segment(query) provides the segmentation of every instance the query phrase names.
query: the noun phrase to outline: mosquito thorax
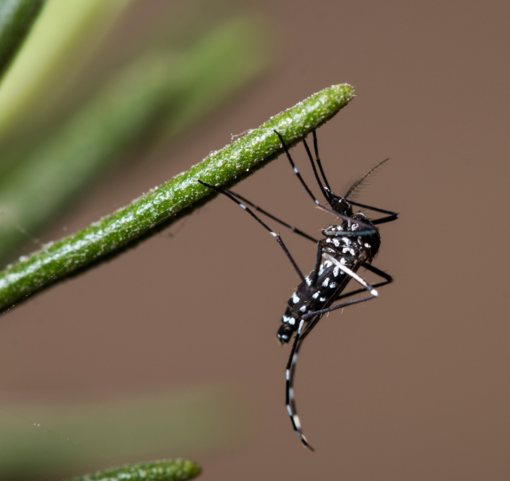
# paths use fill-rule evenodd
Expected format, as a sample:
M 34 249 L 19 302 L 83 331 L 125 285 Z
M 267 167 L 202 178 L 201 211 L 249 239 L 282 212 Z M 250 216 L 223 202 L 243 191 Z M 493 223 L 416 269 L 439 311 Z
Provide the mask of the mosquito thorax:
M 344 226 L 340 225 L 332 225 L 330 226 L 329 226 L 325 229 L 322 232 L 323 235 L 328 237 L 331 236 L 340 236 L 345 231 Z M 346 222 L 343 223 L 346 224 Z
M 376 255 L 380 246 L 380 237 L 377 229 L 373 234 L 369 235 L 353 236 L 352 233 L 363 228 L 354 221 L 358 220 L 373 227 L 373 225 L 369 218 L 364 214 L 358 212 L 352 216 L 352 220 L 345 220 L 339 225 L 331 225 L 322 231 L 324 238 L 321 243 L 325 251 L 331 254 L 341 255 L 347 258 L 353 256 L 361 260 L 370 262 Z

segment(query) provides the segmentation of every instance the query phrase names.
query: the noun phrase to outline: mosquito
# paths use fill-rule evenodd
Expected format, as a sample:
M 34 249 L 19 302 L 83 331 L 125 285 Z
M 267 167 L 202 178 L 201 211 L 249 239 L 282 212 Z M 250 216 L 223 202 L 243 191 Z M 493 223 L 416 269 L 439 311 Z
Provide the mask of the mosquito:
M 336 224 L 330 225 L 322 231 L 324 237 L 319 240 L 288 224 L 234 192 L 217 187 L 198 180 L 202 184 L 226 196 L 246 211 L 274 237 L 286 255 L 301 280 L 297 288 L 290 298 L 277 333 L 277 338 L 282 345 L 290 343 L 293 337 L 292 347 L 286 369 L 286 407 L 294 430 L 304 446 L 314 451 L 303 433 L 300 420 L 297 412 L 293 386 L 298 354 L 303 342 L 324 315 L 333 311 L 374 299 L 378 296 L 377 288 L 391 283 L 394 278 L 371 264 L 378 252 L 381 240 L 377 225 L 393 221 L 398 218 L 398 213 L 359 203 L 350 199 L 354 193 L 369 176 L 389 159 L 383 160 L 352 185 L 342 197 L 333 193 L 323 169 L 319 156 L 316 131 L 313 132 L 314 158 L 305 138 L 303 143 L 321 192 L 329 207 L 322 205 L 312 192 L 300 174 L 281 135 L 275 130 L 274 132 L 279 138 L 288 160 L 295 174 L 310 197 L 319 209 L 334 215 L 338 220 Z M 305 277 L 279 235 L 275 232 L 252 211 L 257 211 L 316 244 L 317 248 L 315 267 L 309 275 Z M 364 268 L 383 280 L 372 286 L 356 273 L 360 268 Z M 353 206 L 380 214 L 379 218 L 371 219 L 363 212 L 354 213 Z M 349 293 L 342 294 L 351 280 L 355 281 L 362 287 Z M 347 301 L 342 300 L 364 292 L 366 296 Z M 344 301 L 334 305 L 338 301 Z

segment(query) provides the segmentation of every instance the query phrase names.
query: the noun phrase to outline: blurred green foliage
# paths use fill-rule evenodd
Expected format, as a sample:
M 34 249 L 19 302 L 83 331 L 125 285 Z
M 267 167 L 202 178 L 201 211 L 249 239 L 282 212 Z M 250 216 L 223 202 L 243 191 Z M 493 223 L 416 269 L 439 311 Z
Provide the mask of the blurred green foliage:
M 118 465 L 134 459 L 149 459 L 157 456 L 192 455 L 232 445 L 246 429 L 244 401 L 232 390 L 205 388 L 168 396 L 158 396 L 145 399 L 112 401 L 85 405 L 28 406 L 7 406 L 0 408 L 1 429 L 0 434 L 0 480 L 18 476 L 47 476 L 57 473 L 89 470 L 91 466 L 105 466 Z
M 0 76 L 5 73 L 0 86 L 0 262 L 19 250 L 29 236 L 34 236 L 64 210 L 133 145 L 146 145 L 156 131 L 167 142 L 221 105 L 267 67 L 269 58 L 266 40 L 259 22 L 247 16 L 232 16 L 221 21 L 207 21 L 207 29 L 196 28 L 188 14 L 189 25 L 179 21 L 177 13 L 166 24 L 177 25 L 186 33 L 186 42 L 137 42 L 145 45 L 117 67 L 102 69 L 92 82 L 76 75 L 93 56 L 131 0 L 0 0 Z M 0 479 L 38 477 L 65 469 L 75 471 L 88 468 L 99 455 L 110 461 L 113 456 L 124 461 L 134 457 L 176 454 L 220 447 L 231 442 L 244 424 L 237 417 L 239 403 L 232 406 L 231 397 L 207 390 L 191 396 L 155 399 L 146 404 L 50 409 L 37 408 L 35 412 L 19 416 L 20 406 L 11 408 L 0 429 Z M 201 473 L 194 462 L 178 460 L 146 463 L 119 468 L 76 479 L 130 479 L 134 481 L 188 479 Z M 89 85 L 77 86 L 71 107 L 63 110 L 60 95 L 72 97 L 73 81 Z M 27 419 L 38 419 L 35 427 Z
M 0 260 L 26 240 L 25 231 L 34 235 L 61 211 L 101 173 L 119 159 L 129 146 L 150 134 L 163 122 L 169 121 L 172 135 L 179 133 L 216 107 L 261 70 L 266 63 L 260 45 L 257 25 L 247 19 L 234 19 L 223 24 L 198 41 L 187 51 L 180 54 L 153 52 L 144 55 L 100 89 L 63 125 L 24 154 L 21 159 L 17 153 L 13 162 L 4 159 L 3 173 L 0 166 Z
M 42 10 L 21 49 L 0 86 L 0 143 L 4 143 L 12 132 L 23 132 L 27 125 L 31 126 L 32 117 L 37 116 L 46 103 L 56 103 L 68 81 L 69 74 L 85 63 L 104 40 L 107 32 L 111 30 L 119 16 L 131 2 L 131 0 L 52 0 L 44 2 Z M 41 3 L 37 0 L 2 0 L 3 4 L 21 3 L 28 4 L 24 9 L 29 10 L 29 5 Z
M 9 65 L 11 61 L 24 41 L 43 4 L 43 0 L 3 0 L 0 4 L 0 80 Z

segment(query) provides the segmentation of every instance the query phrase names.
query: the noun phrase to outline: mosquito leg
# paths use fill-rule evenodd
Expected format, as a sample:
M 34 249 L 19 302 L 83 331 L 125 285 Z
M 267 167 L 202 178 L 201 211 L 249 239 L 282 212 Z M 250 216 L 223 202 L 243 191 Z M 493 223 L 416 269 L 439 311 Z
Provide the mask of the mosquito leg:
M 307 328 L 304 333 L 302 333 L 298 342 L 293 356 L 292 361 L 290 372 L 289 387 L 289 402 L 292 414 L 297 414 L 297 410 L 296 405 L 294 391 L 294 380 L 296 369 L 297 361 L 297 357 L 300 349 L 304 340 L 310 329 L 307 329 L 311 326 L 307 326 Z M 314 326 L 319 321 L 322 316 L 320 314 L 317 318 L 312 321 Z
M 363 263 L 362 266 L 385 280 L 381 282 L 373 284 L 373 288 L 378 288 L 389 284 L 393 282 L 393 277 L 381 270 L 367 263 Z M 336 300 L 341 300 L 346 298 L 366 291 L 364 287 L 363 289 L 358 289 L 348 293 L 340 295 Z
M 377 297 L 378 293 L 374 288 L 363 279 L 350 269 L 348 268 L 335 258 L 328 254 L 324 254 L 324 258 L 330 261 L 338 267 L 342 271 L 365 288 L 372 296 Z
M 314 160 L 307 143 L 305 138 L 304 140 L 303 138 L 303 143 L 308 156 L 311 163 L 314 174 L 321 191 L 327 202 L 330 203 L 331 196 L 330 194 L 323 185 L 319 177 L 315 164 Z
M 339 305 L 308 313 L 302 316 L 289 359 L 286 370 L 286 406 L 294 429 L 299 438 L 304 445 L 313 451 L 302 431 L 299 417 L 297 413 L 294 390 L 294 378 L 296 369 L 298 354 L 303 341 L 317 324 L 323 315 L 332 311 L 353 305 L 368 301 L 375 298 L 377 293 L 374 288 L 360 278 L 363 282 L 362 284 L 364 288 L 341 297 L 346 297 L 367 290 L 372 294 L 370 296 L 345 302 Z M 369 264 L 363 264 L 367 269 L 384 279 L 384 281 L 375 285 L 377 287 L 391 283 L 393 278 L 379 269 L 374 267 Z M 358 277 L 354 272 L 342 265 L 344 272 L 354 278 Z M 324 256 L 330 260 L 334 260 L 328 255 Z M 308 322 L 304 331 L 305 322 Z M 352 272 L 356 277 L 351 276 Z
M 288 228 L 295 233 L 317 244 L 318 240 L 309 235 L 297 228 L 288 224 L 259 207 L 240 195 L 231 191 L 228 191 L 230 194 L 244 202 L 244 203 L 249 205 L 253 208 L 258 211 L 275 221 Z
M 377 275 L 382 278 L 385 279 L 385 282 L 377 284 L 378 286 L 381 285 L 386 285 L 392 283 L 394 279 L 393 278 L 392 276 L 383 271 L 368 263 L 364 262 L 361 267 L 363 267 Z
M 313 131 L 314 151 L 315 151 L 316 161 L 318 165 L 324 181 L 325 187 L 325 188 L 328 192 L 332 194 L 332 190 L 325 175 L 319 156 L 318 149 L 318 145 L 316 131 Z
M 269 227 L 255 214 L 250 209 L 240 202 L 230 193 L 219 188 L 198 180 L 199 183 L 216 191 L 226 196 L 242 208 L 247 212 L 268 231 L 276 240 L 285 253 L 287 257 L 300 277 L 302 282 L 305 282 L 305 278 L 301 271 L 283 242 L 280 236 L 276 233 Z
M 398 213 L 395 213 L 386 217 L 379 218 L 372 221 L 373 224 L 375 225 L 379 225 L 385 223 L 391 222 L 398 219 Z
M 320 205 L 319 201 L 318 201 L 305 182 L 298 170 L 294 162 L 284 141 L 281 135 L 275 129 L 274 131 L 279 138 L 281 142 L 287 157 L 294 171 L 294 172 L 305 189 L 314 202 L 318 205 Z
M 293 385 L 293 380 L 299 348 L 301 344 L 300 339 L 301 334 L 305 321 L 301 320 L 292 348 L 286 368 L 286 407 L 294 430 L 304 446 L 314 452 L 313 448 L 308 442 L 302 432 L 301 425 L 295 406 L 295 401 Z
M 355 206 L 371 210 L 379 213 L 386 214 L 387 216 L 372 220 L 372 224 L 376 225 L 393 221 L 397 219 L 399 214 L 394 212 L 370 206 L 349 200 L 350 203 Z

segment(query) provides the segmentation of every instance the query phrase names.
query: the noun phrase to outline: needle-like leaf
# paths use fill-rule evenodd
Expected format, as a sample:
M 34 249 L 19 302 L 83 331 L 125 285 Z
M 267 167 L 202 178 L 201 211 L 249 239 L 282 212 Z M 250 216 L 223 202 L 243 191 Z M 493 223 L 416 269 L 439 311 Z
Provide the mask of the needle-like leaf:
M 282 152 L 282 144 L 274 131 L 278 131 L 288 146 L 292 146 L 332 117 L 354 97 L 354 89 L 348 84 L 332 86 L 321 91 L 272 118 L 258 128 L 250 131 L 222 149 L 209 155 L 206 159 L 110 215 L 92 224 L 88 227 L 60 241 L 53 243 L 9 266 L 0 275 L 0 309 L 4 310 L 35 292 L 45 288 L 69 275 L 85 269 L 121 251 L 155 232 L 171 218 L 190 211 L 212 194 L 211 190 L 197 182 L 198 178 L 212 185 L 230 184 L 252 173 Z

